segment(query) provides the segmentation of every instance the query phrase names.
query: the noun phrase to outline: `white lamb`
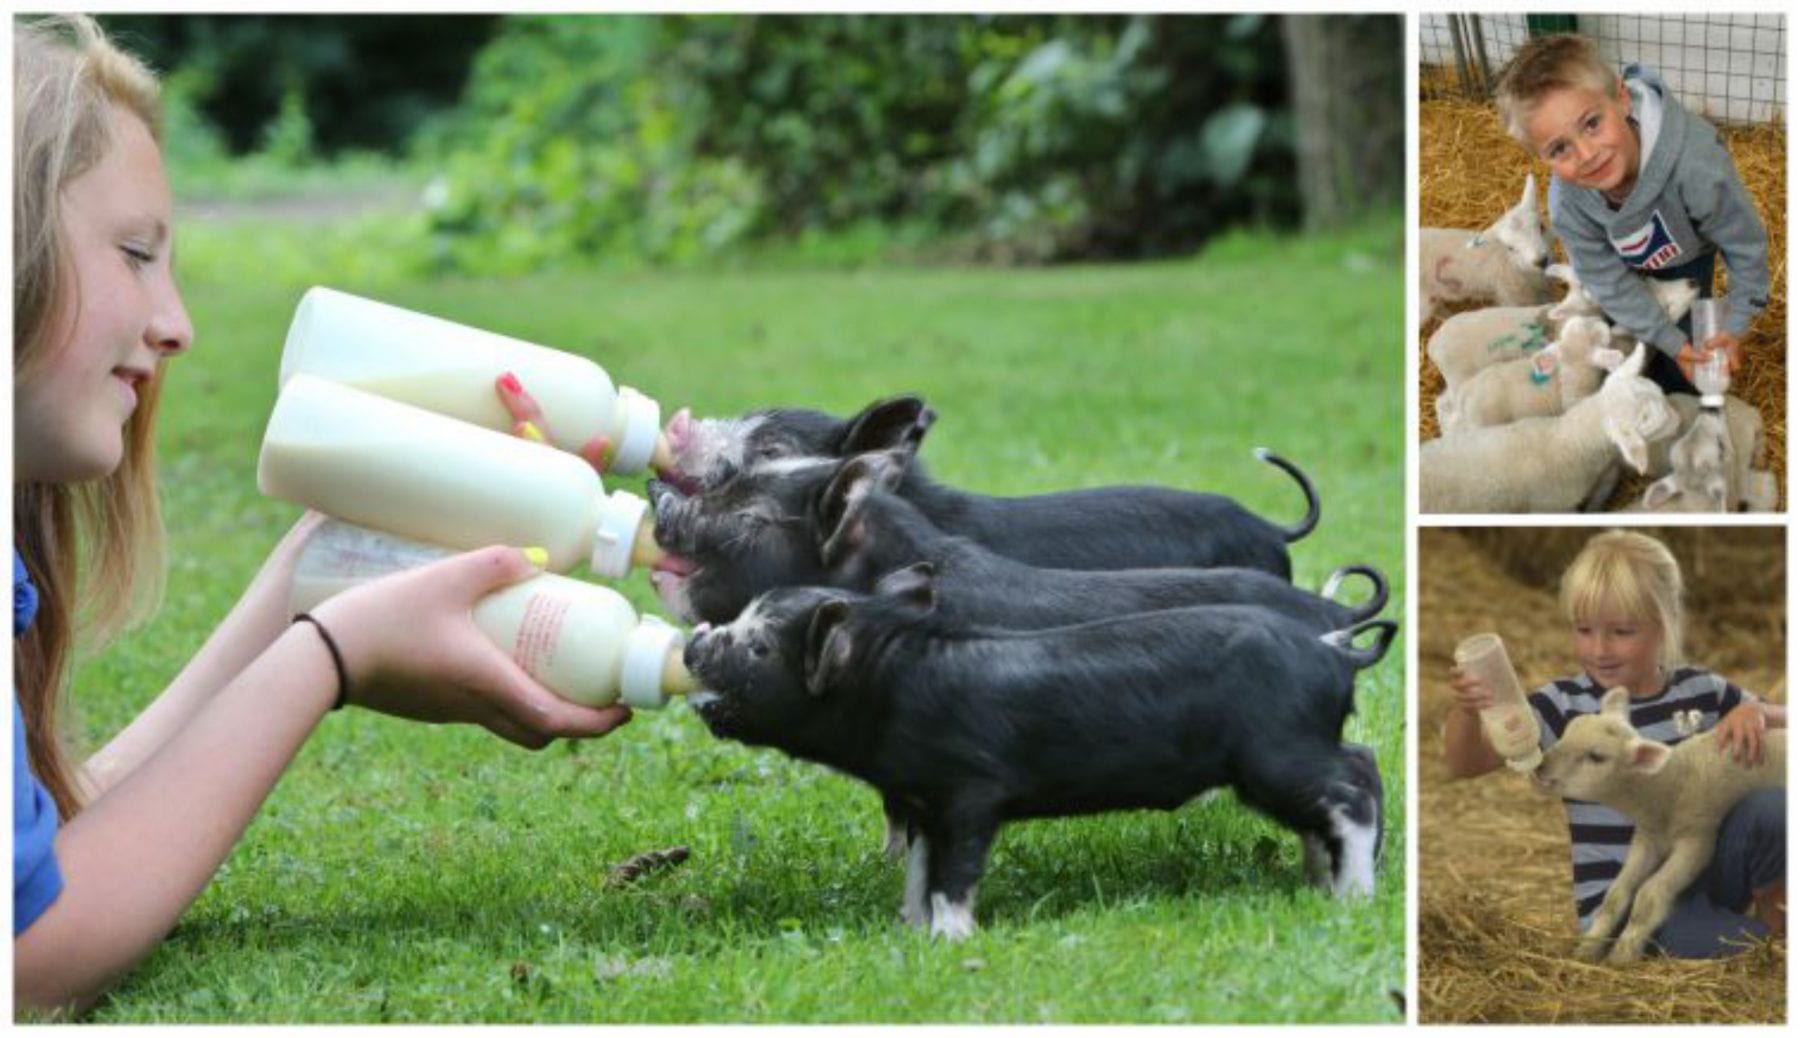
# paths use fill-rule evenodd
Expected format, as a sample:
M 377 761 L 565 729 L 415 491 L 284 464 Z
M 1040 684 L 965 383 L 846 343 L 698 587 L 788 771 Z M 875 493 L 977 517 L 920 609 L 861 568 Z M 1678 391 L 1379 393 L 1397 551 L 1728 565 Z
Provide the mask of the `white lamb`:
M 1443 376 L 1447 388 L 1454 388 L 1483 368 L 1532 354 L 1557 336 L 1564 321 L 1573 316 L 1605 316 L 1566 264 L 1551 264 L 1545 271 L 1571 286 L 1559 302 L 1548 306 L 1491 307 L 1451 315 L 1436 329 L 1427 341 L 1427 355 Z M 1693 279 L 1658 280 L 1646 278 L 1649 289 L 1671 320 L 1679 320 L 1690 309 L 1700 290 Z M 1632 344 L 1628 334 L 1615 329 L 1615 348 L 1626 349 Z
M 1422 228 L 1419 233 L 1421 327 L 1442 312 L 1447 303 L 1484 302 L 1510 306 L 1549 302 L 1551 288 L 1543 270 L 1551 257 L 1551 243 L 1537 208 L 1534 174 L 1527 175 L 1521 200 L 1483 231 L 1441 228 Z
M 1615 486 L 1621 458 L 1639 473 L 1647 467 L 1650 444 L 1673 435 L 1680 420 L 1655 384 L 1641 376 L 1646 349 L 1640 344 L 1604 381 L 1599 392 L 1580 401 L 1560 416 L 1527 418 L 1506 425 L 1486 427 L 1422 444 L 1419 452 L 1421 509 L 1430 512 L 1562 512 L 1600 507 Z
M 1611 346 L 1612 329 L 1599 317 L 1575 317 L 1564 322 L 1555 340 L 1537 353 L 1488 366 L 1436 397 L 1435 406 L 1442 435 L 1449 436 L 1477 428 L 1508 423 L 1525 417 L 1557 415 L 1598 390 L 1605 373 L 1619 366 L 1625 354 Z
M 1568 798 L 1605 804 L 1630 818 L 1636 827 L 1624 863 L 1576 950 L 1579 957 L 1590 961 L 1600 958 L 1622 918 L 1630 919 L 1606 958 L 1617 965 L 1637 961 L 1653 933 L 1667 918 L 1678 895 L 1702 873 L 1713 857 L 1719 824 L 1736 803 L 1756 788 L 1785 787 L 1785 729 L 1763 732 L 1761 759 L 1753 766 L 1719 750 L 1715 729 L 1671 746 L 1642 738 L 1629 722 L 1629 691 L 1616 687 L 1603 696 L 1601 713 L 1573 718 L 1556 744 L 1545 756 L 1534 776 L 1540 788 Z
M 1695 396 L 1675 394 L 1668 399 L 1682 416 L 1682 431 L 1665 445 L 1654 445 L 1647 474 L 1659 478 L 1628 511 L 1692 512 L 1721 510 L 1708 489 L 1717 451 L 1705 449 L 1698 440 L 1683 448 L 1679 447 L 1696 429 L 1701 409 Z M 1777 507 L 1778 491 L 1774 474 L 1762 468 L 1766 461 L 1766 444 L 1760 412 L 1751 404 L 1727 394 L 1723 417 L 1727 445 L 1723 464 L 1725 511 L 1773 512 Z M 1699 434 L 1716 440 L 1716 432 Z

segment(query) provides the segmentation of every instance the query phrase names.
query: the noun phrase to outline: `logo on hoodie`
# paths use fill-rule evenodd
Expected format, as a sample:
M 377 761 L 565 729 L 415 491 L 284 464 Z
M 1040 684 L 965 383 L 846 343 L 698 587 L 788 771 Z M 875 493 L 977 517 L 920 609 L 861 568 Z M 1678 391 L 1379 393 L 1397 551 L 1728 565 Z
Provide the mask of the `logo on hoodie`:
M 1616 251 L 1627 264 L 1637 269 L 1654 271 L 1668 266 L 1683 252 L 1670 233 L 1659 211 L 1653 211 L 1648 222 L 1635 231 L 1623 237 L 1612 237 L 1611 242 Z

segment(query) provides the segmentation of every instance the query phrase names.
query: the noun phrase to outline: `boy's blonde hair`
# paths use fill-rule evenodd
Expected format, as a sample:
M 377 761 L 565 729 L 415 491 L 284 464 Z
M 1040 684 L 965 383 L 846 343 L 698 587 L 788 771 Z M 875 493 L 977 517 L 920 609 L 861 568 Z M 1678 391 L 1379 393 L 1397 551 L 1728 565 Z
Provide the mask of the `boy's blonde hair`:
M 163 529 L 154 486 L 154 425 L 163 378 L 161 362 L 124 429 L 124 454 L 118 467 L 104 478 L 72 484 L 15 482 L 13 490 L 14 545 L 38 590 L 38 615 L 31 628 L 15 641 L 13 678 L 25 724 L 28 761 L 67 819 L 80 808 L 79 773 L 64 745 L 57 715 L 78 630 L 85 647 L 96 647 L 152 610 L 162 587 Z M 119 118 L 140 118 L 160 144 L 162 112 L 156 78 L 140 61 L 112 45 L 92 18 L 72 14 L 15 23 L 13 107 L 14 111 L 14 385 L 26 384 L 64 344 L 51 339 L 78 302 L 63 213 L 63 193 L 70 183 L 99 163 L 112 147 Z
M 1619 81 L 1617 73 L 1601 56 L 1591 39 L 1575 34 L 1548 34 L 1527 39 L 1503 69 L 1495 91 L 1495 101 L 1507 133 L 1521 143 L 1528 143 L 1524 123 L 1546 95 L 1558 89 L 1587 88 L 1611 94 Z
M 1566 618 L 1573 623 L 1613 608 L 1636 620 L 1656 623 L 1661 633 L 1660 664 L 1671 668 L 1683 659 L 1684 606 L 1682 602 L 1684 583 L 1679 565 L 1664 543 L 1641 533 L 1617 530 L 1592 536 L 1562 575 L 1559 600 Z

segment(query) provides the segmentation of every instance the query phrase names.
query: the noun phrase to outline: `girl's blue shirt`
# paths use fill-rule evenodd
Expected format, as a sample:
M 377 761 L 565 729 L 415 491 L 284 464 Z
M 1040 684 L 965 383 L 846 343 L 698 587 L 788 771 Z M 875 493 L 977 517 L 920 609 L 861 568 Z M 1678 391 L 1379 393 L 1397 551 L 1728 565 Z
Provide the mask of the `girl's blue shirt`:
M 62 892 L 63 878 L 54 851 L 54 841 L 60 822 L 54 800 L 28 764 L 23 716 L 15 693 L 13 753 L 14 833 L 14 930 L 15 938 L 34 923 Z M 14 626 L 16 639 L 30 627 L 37 610 L 37 592 L 16 549 L 14 557 Z

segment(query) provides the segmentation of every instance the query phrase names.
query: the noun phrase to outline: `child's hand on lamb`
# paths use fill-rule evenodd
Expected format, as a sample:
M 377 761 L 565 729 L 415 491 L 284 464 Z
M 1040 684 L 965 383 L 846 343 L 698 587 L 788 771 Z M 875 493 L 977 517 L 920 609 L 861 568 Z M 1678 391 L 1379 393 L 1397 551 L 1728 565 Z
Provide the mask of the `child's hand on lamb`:
M 525 389 L 513 373 L 507 372 L 496 379 L 496 392 L 501 403 L 514 420 L 513 433 L 519 437 L 541 443 L 550 443 L 552 434 L 545 423 L 541 407 Z M 600 474 L 606 473 L 613 459 L 613 445 L 608 437 L 602 434 L 594 437 L 581 447 L 576 453 L 585 460 Z
M 1746 703 L 1734 709 L 1723 718 L 1716 728 L 1719 753 L 1730 753 L 1734 759 L 1747 765 L 1753 765 L 1761 762 L 1763 736 L 1767 721 L 1758 704 Z
M 1494 694 L 1476 674 L 1459 667 L 1451 667 L 1449 681 L 1453 698 L 1458 707 L 1471 714 L 1475 714 L 1494 705 Z

